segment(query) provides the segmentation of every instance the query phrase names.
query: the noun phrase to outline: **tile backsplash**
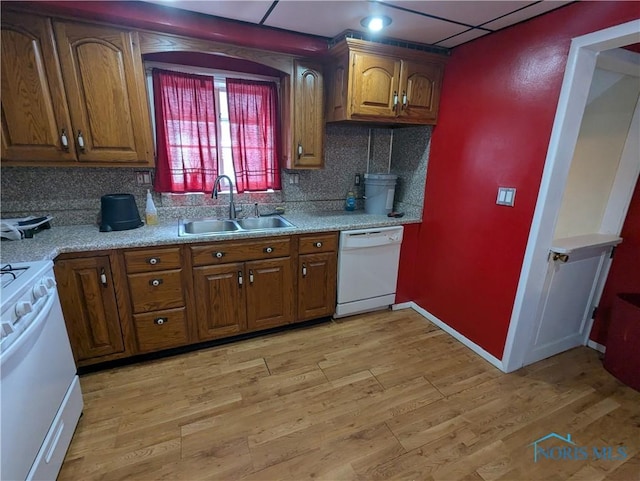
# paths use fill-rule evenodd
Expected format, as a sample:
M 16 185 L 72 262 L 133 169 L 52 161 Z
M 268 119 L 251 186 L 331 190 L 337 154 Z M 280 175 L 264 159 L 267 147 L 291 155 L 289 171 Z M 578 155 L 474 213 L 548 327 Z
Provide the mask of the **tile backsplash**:
M 421 214 L 422 210 L 431 132 L 431 126 L 409 127 L 392 129 L 349 124 L 327 124 L 325 139 L 325 168 L 321 170 L 282 171 L 282 191 L 271 193 L 245 193 L 237 196 L 236 204 L 242 206 L 245 215 L 253 215 L 254 202 L 258 202 L 261 213 L 273 211 L 276 206 L 285 206 L 286 211 L 319 211 L 342 210 L 348 190 L 354 189 L 358 199 L 357 208 L 363 209 L 364 176 L 358 189 L 354 185 L 355 173 L 387 173 L 390 164 L 392 173 L 398 175 L 394 210 Z M 53 215 L 53 225 L 95 224 L 100 208 L 100 198 L 103 194 L 125 192 L 134 194 L 142 215 L 144 210 L 147 186 L 137 186 L 133 168 L 1 167 L 0 211 L 3 218 L 21 217 L 29 215 Z M 216 200 L 210 198 L 210 194 L 195 194 L 177 195 L 153 193 L 160 218 L 225 216 L 228 199 L 223 194 Z M 298 176 L 298 183 L 290 183 L 294 175 Z

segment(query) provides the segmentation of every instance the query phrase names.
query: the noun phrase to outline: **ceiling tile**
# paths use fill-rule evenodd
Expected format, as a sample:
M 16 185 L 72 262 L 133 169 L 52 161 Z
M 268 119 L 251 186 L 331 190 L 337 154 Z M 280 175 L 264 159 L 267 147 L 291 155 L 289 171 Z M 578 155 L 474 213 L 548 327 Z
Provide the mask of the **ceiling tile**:
M 452 48 L 467 42 L 485 35 L 490 34 L 487 30 L 473 29 L 468 31 L 444 41 L 437 43 L 436 45 L 448 48 Z
M 203 13 L 210 15 L 253 23 L 259 23 L 262 19 L 272 4 L 272 1 L 266 0 L 249 0 L 245 1 L 231 0 L 202 1 L 194 0 L 178 1 L 170 0 L 142 0 L 149 3 L 153 3 L 175 8 Z
M 535 3 L 531 1 L 413 1 L 391 0 L 382 0 L 384 3 L 424 13 L 475 26 L 492 20 L 526 6 Z
M 532 5 L 524 9 L 496 20 L 485 25 L 483 27 L 488 28 L 493 30 L 497 30 L 528 19 L 542 14 L 563 6 L 569 3 L 573 3 L 570 1 L 558 1 L 554 0 L 552 1 L 543 1 Z
M 359 21 L 368 15 L 377 14 L 388 15 L 392 20 L 392 24 L 384 30 L 381 36 L 428 44 L 464 31 L 467 27 L 391 8 L 374 2 L 357 1 L 324 2 L 308 1 L 280 1 L 268 18 L 264 25 L 329 37 L 334 37 L 346 30 L 364 30 Z M 336 8 L 327 7 L 333 3 Z

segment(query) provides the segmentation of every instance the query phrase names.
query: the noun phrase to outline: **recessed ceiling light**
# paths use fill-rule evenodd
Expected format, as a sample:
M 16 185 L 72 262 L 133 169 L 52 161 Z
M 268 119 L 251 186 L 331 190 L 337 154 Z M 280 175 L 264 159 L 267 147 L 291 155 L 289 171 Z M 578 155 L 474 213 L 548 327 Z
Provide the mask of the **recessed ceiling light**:
M 390 17 L 386 16 L 369 16 L 362 19 L 360 23 L 364 27 L 373 32 L 379 31 L 391 24 L 392 21 Z

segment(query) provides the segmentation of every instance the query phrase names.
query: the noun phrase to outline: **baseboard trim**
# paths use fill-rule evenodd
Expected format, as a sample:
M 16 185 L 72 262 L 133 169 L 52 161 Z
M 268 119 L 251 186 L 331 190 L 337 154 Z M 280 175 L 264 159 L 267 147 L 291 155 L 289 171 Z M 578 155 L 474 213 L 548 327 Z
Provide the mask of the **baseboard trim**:
M 441 320 L 414 302 L 399 304 L 398 306 L 402 306 L 397 309 L 404 308 L 405 304 L 410 304 L 411 308 L 431 322 L 456 339 L 464 345 L 472 350 L 481 357 L 494 366 L 504 372 L 506 372 L 502 361 L 497 358 Z
M 599 352 L 604 354 L 606 350 L 606 346 L 591 340 L 588 340 L 587 345 L 587 347 L 591 348 Z
M 392 310 L 400 310 L 409 308 L 413 308 L 414 303 L 412 302 L 403 302 L 405 303 L 393 304 L 391 307 Z

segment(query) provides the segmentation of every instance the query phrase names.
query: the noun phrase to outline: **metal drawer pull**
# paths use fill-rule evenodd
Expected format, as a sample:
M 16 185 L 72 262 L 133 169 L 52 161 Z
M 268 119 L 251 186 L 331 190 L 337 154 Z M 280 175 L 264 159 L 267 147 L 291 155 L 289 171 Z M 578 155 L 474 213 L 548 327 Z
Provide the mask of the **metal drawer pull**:
M 61 142 L 63 149 L 68 151 L 69 150 L 68 139 L 65 129 L 62 129 L 61 132 Z
M 77 142 L 79 147 L 81 151 L 85 152 L 85 147 L 84 138 L 81 131 L 80 130 L 78 131 Z
M 212 253 L 213 256 L 219 259 L 220 259 L 226 254 L 223 252 L 219 252 Z
M 302 276 L 305 277 L 306 277 L 307 273 L 306 263 L 305 265 L 303 262 L 302 267 Z
M 274 248 L 270 247 L 266 247 L 265 249 L 264 247 L 264 252 L 267 253 L 272 253 L 274 250 Z
M 253 284 L 254 280 L 253 270 L 250 270 L 249 273 L 249 279 L 251 284 Z
M 162 284 L 163 283 L 163 279 L 153 279 L 148 283 L 152 286 L 156 287 Z
M 408 102 L 407 95 L 406 91 L 403 91 L 402 98 L 402 109 L 404 109 L 408 106 Z
M 242 286 L 243 282 L 243 278 L 242 271 L 238 271 L 238 282 L 239 286 Z
M 298 158 L 300 159 L 303 153 L 303 147 L 301 143 L 300 142 L 298 143 L 297 152 Z
M 398 96 L 397 91 L 394 91 L 393 94 L 393 109 L 395 110 L 398 104 Z
M 101 269 L 100 277 L 100 281 L 102 285 L 106 287 L 107 285 L 107 278 L 106 273 L 104 268 Z
M 154 324 L 158 325 L 162 325 L 167 322 L 168 322 L 168 318 L 164 317 L 159 317 L 155 319 L 154 320 Z
M 160 261 L 160 259 L 158 258 L 151 258 L 146 261 L 151 265 L 155 265 L 159 263 Z
M 323 244 L 321 243 L 323 242 L 316 242 L 315 245 L 316 248 L 321 248 Z

